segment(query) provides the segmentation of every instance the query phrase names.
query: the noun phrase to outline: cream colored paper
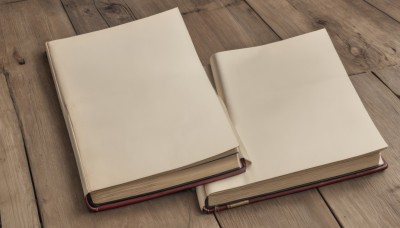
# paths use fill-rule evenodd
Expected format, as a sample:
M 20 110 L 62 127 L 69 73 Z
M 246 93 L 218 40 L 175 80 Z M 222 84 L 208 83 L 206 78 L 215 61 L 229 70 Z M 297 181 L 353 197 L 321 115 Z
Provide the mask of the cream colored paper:
M 112 28 L 65 39 L 48 42 L 47 47 L 54 78 L 76 156 L 85 193 L 138 179 L 191 164 L 237 147 L 238 143 L 222 107 L 202 67 L 178 9 L 176 8 L 160 14 Z
M 370 118 L 358 96 L 334 48 L 326 30 L 321 30 L 264 46 L 228 51 L 215 54 L 211 59 L 212 67 L 219 95 L 224 99 L 228 112 L 240 138 L 249 156 L 253 163 L 247 169 L 246 173 L 206 185 L 205 189 L 207 194 L 237 187 L 306 169 L 353 157 L 381 149 L 387 146 Z

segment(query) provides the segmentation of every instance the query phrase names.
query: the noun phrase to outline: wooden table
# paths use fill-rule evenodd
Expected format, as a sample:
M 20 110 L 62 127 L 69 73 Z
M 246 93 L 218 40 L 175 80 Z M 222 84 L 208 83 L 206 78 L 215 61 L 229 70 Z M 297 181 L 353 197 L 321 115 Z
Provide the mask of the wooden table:
M 176 0 L 0 0 L 0 223 L 5 227 L 216 227 L 339 227 L 400 227 L 400 68 L 396 66 L 400 61 L 400 2 L 396 0 L 219 0 Z M 373 120 L 390 147 L 383 154 L 390 168 L 380 173 L 312 190 L 209 215 L 200 214 L 194 191 L 187 191 L 134 205 L 99 213 L 91 213 L 85 208 L 82 191 L 73 153 L 62 116 L 45 54 L 45 41 L 67 37 L 102 29 L 152 15 L 176 6 L 180 9 L 201 60 L 209 73 L 209 56 L 215 52 L 264 44 L 281 40 L 325 27 L 328 31 L 352 81 Z

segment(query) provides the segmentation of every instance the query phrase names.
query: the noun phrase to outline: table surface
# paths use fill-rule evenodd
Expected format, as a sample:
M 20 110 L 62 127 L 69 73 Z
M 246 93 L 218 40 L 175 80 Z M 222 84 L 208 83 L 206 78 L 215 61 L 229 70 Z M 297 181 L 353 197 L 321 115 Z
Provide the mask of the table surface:
M 163 0 L 0 0 L 0 227 L 216 227 L 400 227 L 400 67 L 396 66 L 400 61 L 400 1 L 396 0 L 238 0 Z M 383 172 L 291 195 L 208 215 L 200 214 L 194 191 L 190 190 L 149 201 L 99 213 L 90 213 L 83 203 L 83 194 L 73 153 L 58 101 L 45 54 L 44 42 L 98 30 L 146 17 L 176 7 L 180 9 L 204 68 L 209 73 L 209 56 L 215 52 L 270 43 L 326 27 L 354 85 L 371 117 L 390 147 L 382 153 L 390 167 Z

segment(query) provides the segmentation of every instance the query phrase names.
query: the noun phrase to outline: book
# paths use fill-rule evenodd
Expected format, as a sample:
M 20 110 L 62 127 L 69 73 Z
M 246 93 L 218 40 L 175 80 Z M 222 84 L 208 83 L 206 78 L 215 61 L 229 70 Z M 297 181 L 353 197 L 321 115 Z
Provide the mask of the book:
M 83 188 L 85 202 L 90 210 L 100 211 L 146 200 L 195 187 L 201 210 L 205 212 L 217 211 L 325 185 L 383 170 L 388 166 L 381 156 L 381 152 L 387 145 L 369 116 L 355 90 L 325 29 L 320 30 L 278 42 L 261 46 L 215 53 L 210 61 L 217 92 L 213 89 L 200 62 L 179 10 L 176 8 L 168 11 L 126 24 L 99 31 L 46 43 L 48 57 L 55 85 L 75 156 Z
M 224 178 L 244 172 L 245 164 L 238 150 L 239 144 L 228 118 L 200 62 L 178 9 L 173 9 L 160 14 L 116 27 L 68 38 L 47 42 L 47 54 L 53 78 L 75 156 L 83 189 L 85 202 L 90 210 L 99 211 L 143 201 Z
M 233 126 L 238 136 L 241 150 L 245 150 L 251 163 L 243 174 L 197 187 L 196 190 L 201 210 L 205 212 L 218 211 L 297 192 L 376 172 L 384 169 L 388 166 L 381 157 L 381 150 L 387 146 L 364 107 L 353 86 L 338 56 L 326 30 L 323 29 L 267 45 L 215 53 L 211 58 L 211 66 L 218 94 L 225 104 Z

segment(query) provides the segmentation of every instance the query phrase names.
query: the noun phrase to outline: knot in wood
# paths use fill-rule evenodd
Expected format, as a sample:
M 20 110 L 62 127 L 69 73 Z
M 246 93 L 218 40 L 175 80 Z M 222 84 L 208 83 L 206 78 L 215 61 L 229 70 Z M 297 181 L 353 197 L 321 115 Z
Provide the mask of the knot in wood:
M 362 50 L 358 47 L 352 46 L 351 48 L 350 46 L 350 51 L 353 56 L 359 56 L 361 54 Z

